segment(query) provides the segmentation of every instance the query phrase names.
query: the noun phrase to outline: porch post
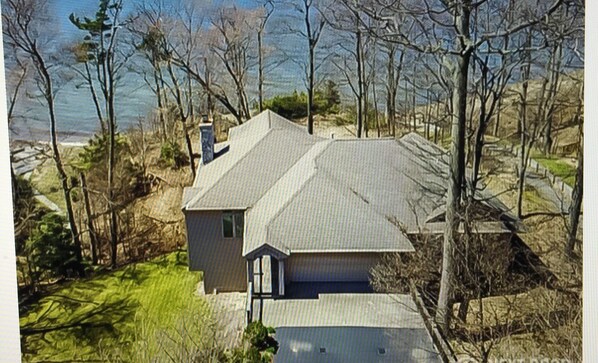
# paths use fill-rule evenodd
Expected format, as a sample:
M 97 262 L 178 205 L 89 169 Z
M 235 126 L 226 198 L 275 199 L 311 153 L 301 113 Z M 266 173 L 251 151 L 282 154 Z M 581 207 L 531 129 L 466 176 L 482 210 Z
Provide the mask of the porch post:
M 247 278 L 248 286 L 250 282 L 253 283 L 254 281 L 254 260 L 252 259 L 248 259 L 247 262 Z
M 284 290 L 285 286 L 284 279 L 284 261 L 285 260 L 281 259 L 278 264 L 279 266 L 279 294 L 280 296 L 284 296 Z

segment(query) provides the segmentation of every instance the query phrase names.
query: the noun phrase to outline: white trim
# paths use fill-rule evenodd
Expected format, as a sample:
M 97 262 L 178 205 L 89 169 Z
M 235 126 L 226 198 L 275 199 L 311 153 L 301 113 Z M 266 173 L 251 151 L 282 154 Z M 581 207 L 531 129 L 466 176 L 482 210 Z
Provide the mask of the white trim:
M 284 264 L 284 260 L 278 260 L 278 269 L 279 275 L 278 279 L 279 283 L 279 293 L 280 297 L 285 295 L 285 290 L 284 292 L 285 286 L 285 273 L 284 268 L 285 268 Z

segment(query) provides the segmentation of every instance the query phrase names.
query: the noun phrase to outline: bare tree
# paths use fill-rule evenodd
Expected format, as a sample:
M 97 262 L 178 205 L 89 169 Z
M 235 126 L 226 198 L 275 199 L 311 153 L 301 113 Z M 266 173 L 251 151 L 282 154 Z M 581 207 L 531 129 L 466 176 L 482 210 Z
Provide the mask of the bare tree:
M 308 55 L 307 70 L 306 74 L 307 78 L 307 93 L 308 97 L 307 102 L 307 125 L 309 134 L 313 134 L 314 122 L 314 104 L 315 82 L 315 72 L 316 66 L 315 51 L 326 23 L 324 18 L 318 15 L 318 10 L 314 2 L 316 0 L 301 0 L 301 5 L 295 5 L 296 8 L 303 16 L 305 27 L 305 31 L 300 32 L 302 36 L 304 36 L 308 44 Z
M 370 40 L 364 32 L 366 30 L 362 25 L 360 10 L 353 8 L 345 2 L 341 2 L 339 6 L 332 11 L 330 16 L 326 18 L 327 22 L 331 27 L 340 32 L 337 48 L 339 52 L 333 62 L 336 68 L 343 73 L 346 82 L 349 86 L 356 100 L 356 133 L 358 138 L 361 138 L 364 131 L 367 138 L 368 134 L 367 118 L 368 100 L 368 82 L 372 75 L 366 68 L 367 58 L 367 48 Z M 349 57 L 355 62 L 353 68 L 349 63 Z M 342 57 L 342 62 L 337 59 Z
M 532 148 L 538 137 L 539 133 L 540 127 L 538 122 L 528 123 L 528 99 L 531 64 L 531 53 L 532 31 L 528 29 L 527 38 L 524 45 L 526 48 L 523 53 L 523 63 L 521 67 L 521 90 L 518 94 L 519 102 L 519 111 L 518 120 L 520 132 L 520 144 L 518 174 L 517 216 L 521 218 L 523 214 L 522 211 L 523 197 L 525 186 L 526 172 Z
M 489 125 L 496 113 L 498 105 L 504 94 L 505 90 L 515 66 L 516 62 L 501 62 L 499 68 L 494 70 L 489 67 L 489 57 L 481 58 L 476 55 L 476 61 L 479 65 L 480 72 L 480 76 L 476 83 L 475 93 L 479 101 L 479 109 L 477 113 L 478 122 L 473 133 L 473 139 L 472 174 L 470 180 L 471 186 L 469 189 L 471 198 L 474 197 L 480 178 L 480 169 L 484 144 L 485 144 L 484 138 Z M 500 117 L 496 114 L 496 118 Z
M 238 124 L 242 124 L 243 120 L 247 119 L 249 111 L 246 93 L 246 77 L 250 64 L 247 57 L 250 48 L 244 33 L 240 33 L 236 26 L 243 26 L 248 29 L 239 13 L 233 19 L 222 10 L 219 24 L 218 16 L 214 19 L 215 23 L 213 29 L 205 29 L 201 22 L 187 22 L 184 26 L 184 31 L 178 32 L 163 32 L 164 37 L 165 51 L 171 64 L 176 67 L 187 77 L 189 82 L 194 81 L 203 89 L 208 98 L 208 112 L 210 113 L 213 107 L 212 98 L 216 99 L 237 120 Z M 220 69 L 215 66 L 216 60 L 223 65 L 224 76 L 233 81 L 234 96 L 229 97 L 228 86 L 222 83 L 227 80 L 217 79 L 215 70 Z M 202 37 L 210 40 L 198 43 Z M 238 44 L 242 49 L 236 49 Z M 191 49 L 190 43 L 194 44 Z
M 263 111 L 264 105 L 263 106 L 264 100 L 264 72 L 265 64 L 264 55 L 265 57 L 264 50 L 263 39 L 266 27 L 268 21 L 275 9 L 273 0 L 266 0 L 262 3 L 261 14 L 259 15 L 258 32 L 257 30 L 258 52 L 258 109 L 260 113 Z
M 107 115 L 109 144 L 108 157 L 107 193 L 110 216 L 111 264 L 114 269 L 117 263 L 118 227 L 117 206 L 115 202 L 115 195 L 113 186 L 114 180 L 116 124 L 115 96 L 117 87 L 118 72 L 124 67 L 129 56 L 119 57 L 117 48 L 119 43 L 120 18 L 122 11 L 122 0 L 101 0 L 95 19 L 85 18 L 83 20 L 71 14 L 69 18 L 77 28 L 88 33 L 86 38 L 89 45 L 89 57 L 98 64 L 97 81 L 99 82 Z
M 558 0 L 545 7 L 537 7 L 527 18 L 519 19 L 512 25 L 499 22 L 492 28 L 488 28 L 481 34 L 471 33 L 472 23 L 476 20 L 471 13 L 486 5 L 488 11 L 496 11 L 489 2 L 475 2 L 471 0 L 463 0 L 416 3 L 396 3 L 388 4 L 384 1 L 378 0 L 361 6 L 369 17 L 383 23 L 378 28 L 385 31 L 375 33 L 386 40 L 402 44 L 418 52 L 450 57 L 453 76 L 452 81 L 452 128 L 451 137 L 448 191 L 446 201 L 446 225 L 444 239 L 442 276 L 436 316 L 444 330 L 448 331 L 450 320 L 454 279 L 455 234 L 460 221 L 462 191 L 465 185 L 465 131 L 467 124 L 468 83 L 471 57 L 475 51 L 493 39 L 516 33 L 540 22 L 553 13 L 561 6 L 562 0 Z M 445 46 L 449 39 L 455 40 L 451 46 Z
M 46 32 L 44 14 L 47 14 L 47 3 L 43 2 L 27 0 L 8 0 L 4 2 L 2 14 L 3 34 L 9 46 L 15 50 L 17 57 L 25 57 L 30 61 L 35 72 L 35 81 L 42 94 L 47 108 L 50 125 L 52 152 L 52 156 L 60 181 L 65 201 L 68 222 L 79 268 L 78 272 L 80 276 L 84 276 L 85 272 L 82 263 L 82 251 L 80 237 L 74 214 L 71 196 L 72 187 L 69 182 L 69 178 L 64 167 L 58 143 L 57 119 L 55 109 L 55 92 L 52 75 L 56 68 L 48 62 L 49 56 L 43 53 L 40 44 L 44 38 L 41 33 Z M 43 45 L 48 47 L 48 42 Z
M 139 6 L 136 15 L 130 23 L 128 27 L 130 32 L 138 39 L 133 38 L 134 46 L 138 51 L 142 53 L 151 66 L 151 79 L 148 79 L 146 72 L 143 72 L 144 81 L 156 96 L 158 116 L 161 134 L 161 138 L 164 143 L 168 138 L 169 132 L 167 129 L 165 112 L 168 107 L 168 100 L 165 90 L 166 87 L 162 69 L 163 64 L 166 59 L 163 29 L 163 20 L 165 13 L 162 2 L 159 0 L 152 3 L 145 3 Z
M 397 45 L 393 43 L 383 43 L 387 53 L 387 73 L 386 96 L 386 104 L 387 122 L 390 134 L 394 137 L 396 134 L 396 98 L 402 70 L 405 52 L 401 50 L 397 66 L 395 65 L 396 59 Z
M 11 129 L 15 118 L 15 107 L 24 85 L 27 78 L 28 68 L 27 64 L 20 60 L 15 53 L 13 57 L 16 64 L 16 67 L 10 70 L 10 72 L 6 78 L 7 83 L 8 101 L 7 119 L 8 123 L 8 128 Z M 17 199 L 16 190 L 17 181 L 13 166 L 11 162 L 10 166 L 12 187 L 12 194 L 13 202 Z M 13 156 L 11 151 L 11 161 Z
M 212 24 L 217 32 L 210 47 L 212 51 L 222 63 L 234 85 L 237 101 L 238 109 L 241 117 L 245 120 L 250 118 L 249 104 L 246 89 L 246 85 L 248 73 L 253 57 L 252 50 L 254 45 L 253 30 L 257 25 L 249 23 L 254 17 L 244 11 L 234 8 L 220 9 L 212 20 Z

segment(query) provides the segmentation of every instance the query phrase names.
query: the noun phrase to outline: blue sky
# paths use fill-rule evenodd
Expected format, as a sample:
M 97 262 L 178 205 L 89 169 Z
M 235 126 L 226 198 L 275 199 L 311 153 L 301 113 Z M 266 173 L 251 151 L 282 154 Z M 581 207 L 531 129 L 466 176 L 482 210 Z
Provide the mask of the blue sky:
M 60 130 L 68 130 L 78 135 L 90 135 L 97 130 L 97 121 L 89 93 L 87 88 L 76 86 L 81 82 L 77 77 L 72 81 L 61 85 L 56 97 L 56 108 L 58 116 L 58 125 Z M 72 13 L 79 17 L 94 17 L 99 2 L 95 0 L 78 1 L 72 0 L 49 0 L 49 8 L 52 24 L 48 28 L 52 32 L 53 43 L 68 44 L 81 39 L 85 34 L 74 26 L 67 17 Z M 139 117 L 147 116 L 155 104 L 154 96 L 144 83 L 141 77 L 135 74 L 128 74 L 117 94 L 118 121 L 121 129 L 134 125 Z M 20 133 L 14 138 L 44 138 L 48 128 L 47 115 L 43 104 L 38 100 L 22 96 L 16 110 L 21 117 L 14 121 L 15 129 Z M 296 89 L 300 91 L 305 90 L 300 66 L 292 62 L 287 63 L 268 74 L 266 89 L 267 96 Z M 194 0 L 203 6 L 234 5 L 238 7 L 253 8 L 257 3 L 253 0 Z M 296 36 L 285 36 L 283 42 L 280 37 L 267 36 L 266 42 L 279 42 L 300 55 L 303 44 Z M 142 0 L 124 0 L 124 15 L 131 13 Z M 255 100 L 257 86 L 249 85 L 249 97 Z M 273 16 L 271 23 L 274 24 L 276 15 L 280 18 L 284 16 L 280 13 Z M 171 0 L 185 2 L 186 0 Z

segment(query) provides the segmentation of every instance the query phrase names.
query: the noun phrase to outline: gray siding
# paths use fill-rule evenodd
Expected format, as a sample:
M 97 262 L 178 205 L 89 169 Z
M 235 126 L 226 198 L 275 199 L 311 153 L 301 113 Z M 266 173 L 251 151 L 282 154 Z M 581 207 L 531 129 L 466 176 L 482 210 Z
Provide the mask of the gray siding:
M 292 254 L 285 263 L 285 282 L 297 281 L 330 282 L 336 281 L 351 282 L 365 282 L 369 281 L 369 270 L 379 262 L 381 254 L 377 253 L 304 253 L 300 254 Z
M 239 238 L 223 238 L 222 229 L 222 211 L 187 211 L 185 216 L 187 232 L 189 263 L 189 268 L 194 271 L 198 270 L 203 271 L 204 286 L 206 293 L 211 293 L 215 288 L 219 291 L 245 291 L 247 287 L 247 281 L 246 262 L 242 256 L 243 240 Z

